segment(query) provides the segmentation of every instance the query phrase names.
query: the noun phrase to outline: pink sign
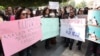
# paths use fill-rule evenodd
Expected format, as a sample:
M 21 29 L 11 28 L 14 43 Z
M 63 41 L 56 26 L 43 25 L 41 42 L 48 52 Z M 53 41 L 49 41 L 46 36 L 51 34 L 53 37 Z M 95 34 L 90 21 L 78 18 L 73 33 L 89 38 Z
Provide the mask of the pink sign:
M 4 51 L 5 55 L 6 56 L 10 56 L 28 47 L 34 44 L 41 39 L 42 35 L 42 32 L 40 22 L 40 17 L 32 17 L 34 18 L 23 19 L 21 20 L 11 21 L 0 23 L 0 35 L 2 38 L 1 39 Z

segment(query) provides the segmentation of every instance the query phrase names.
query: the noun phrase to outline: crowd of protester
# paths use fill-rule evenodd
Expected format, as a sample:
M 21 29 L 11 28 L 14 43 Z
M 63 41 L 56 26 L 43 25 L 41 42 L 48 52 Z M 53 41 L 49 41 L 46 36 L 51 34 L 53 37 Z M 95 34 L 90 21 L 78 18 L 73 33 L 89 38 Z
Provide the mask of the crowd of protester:
M 12 19 L 11 19 L 13 15 L 13 19 L 14 18 L 13 20 L 16 20 L 24 19 L 36 16 L 41 16 L 45 18 L 54 18 L 65 19 L 69 19 L 67 18 L 73 19 L 77 17 L 77 15 L 87 15 L 88 14 L 88 10 L 92 10 L 91 9 L 87 7 L 83 8 L 81 8 L 77 9 L 71 6 L 68 6 L 62 7 L 57 10 L 53 9 L 49 9 L 49 7 L 45 7 L 44 9 L 40 10 L 39 11 L 38 7 L 35 13 L 33 13 L 33 9 L 31 8 L 22 7 L 20 6 L 13 8 L 11 6 L 7 7 L 4 11 L 0 11 L 0 22 L 7 21 L 11 21 Z M 99 49 L 100 49 L 100 45 L 96 43 L 94 43 L 90 41 L 88 45 L 89 45 L 86 53 L 86 56 L 91 56 L 93 52 L 95 55 L 95 56 L 100 55 Z M 73 45 L 75 42 L 75 40 L 74 39 L 66 38 L 62 38 L 65 40 L 63 40 L 65 44 L 65 45 L 63 46 L 67 48 L 68 46 L 70 51 L 71 50 L 73 49 Z M 32 56 L 32 52 L 31 48 L 34 46 L 36 46 L 36 44 L 34 45 L 29 47 L 23 50 L 18 53 L 19 55 L 20 56 Z M 51 45 L 50 47 L 51 43 L 52 45 L 56 45 L 57 41 L 56 42 L 56 37 L 55 37 L 45 40 L 45 48 L 47 49 L 51 49 Z M 77 45 L 78 50 L 81 50 L 82 42 L 80 41 L 78 41 L 76 45 Z M 3 49 L 2 50 L 1 40 L 0 43 L 0 54 L 3 56 L 4 56 Z M 99 51 L 97 51 L 98 49 Z

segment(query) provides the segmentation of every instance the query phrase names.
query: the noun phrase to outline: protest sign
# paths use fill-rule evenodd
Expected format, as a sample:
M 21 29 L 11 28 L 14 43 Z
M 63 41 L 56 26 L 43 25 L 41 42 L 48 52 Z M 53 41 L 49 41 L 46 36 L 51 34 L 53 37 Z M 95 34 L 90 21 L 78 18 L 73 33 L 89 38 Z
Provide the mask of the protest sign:
M 85 20 L 87 19 L 81 19 L 83 18 L 79 19 L 63 19 L 59 20 L 61 21 L 60 33 L 60 37 L 61 36 L 73 39 L 81 41 L 83 41 L 84 43 L 85 39 L 85 27 L 86 21 Z
M 51 2 L 50 0 L 49 4 L 49 8 L 52 9 L 59 9 L 59 2 Z
M 22 19 L 23 20 L 9 21 L 0 23 L 0 32 L 1 40 L 3 48 L 5 55 L 6 56 L 11 56 L 16 53 L 34 44 L 41 39 L 42 35 L 42 31 L 40 23 L 40 17 L 32 17 L 34 18 Z
M 88 18 L 88 22 L 87 33 L 87 39 L 94 42 L 99 43 L 100 43 L 100 33 L 99 35 L 100 31 L 100 10 L 89 10 Z
M 42 28 L 43 38 L 40 40 L 44 40 L 55 37 L 55 36 L 59 35 L 59 19 L 57 18 L 42 18 L 41 22 L 42 20 Z

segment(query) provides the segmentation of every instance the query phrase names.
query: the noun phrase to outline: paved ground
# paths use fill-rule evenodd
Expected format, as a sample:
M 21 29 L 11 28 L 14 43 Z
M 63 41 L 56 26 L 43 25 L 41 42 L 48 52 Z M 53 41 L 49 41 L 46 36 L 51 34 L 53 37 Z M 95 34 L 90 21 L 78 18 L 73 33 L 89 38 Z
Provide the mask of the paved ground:
M 82 50 L 81 51 L 77 50 L 77 47 L 74 43 L 73 50 L 69 50 L 68 48 L 65 49 L 61 56 L 85 56 L 86 51 L 87 43 L 83 43 L 82 48 Z
M 61 38 L 57 38 L 57 44 L 56 45 L 52 45 L 52 48 L 49 50 L 45 49 L 44 46 L 44 41 L 39 43 L 37 43 L 38 48 L 37 46 L 37 48 L 33 48 L 33 56 L 61 56 L 61 55 L 64 51 L 66 48 L 63 47 L 64 43 L 62 42 Z
M 73 46 L 73 50 L 69 50 L 69 48 L 65 48 L 64 45 L 62 38 L 57 38 L 57 45 L 56 46 L 52 46 L 52 49 L 48 50 L 47 51 L 44 47 L 44 41 L 37 44 L 38 47 L 37 48 L 33 48 L 33 56 L 84 56 L 86 51 L 87 44 L 85 43 L 83 43 L 82 48 L 82 50 L 81 51 L 77 50 L 76 41 Z

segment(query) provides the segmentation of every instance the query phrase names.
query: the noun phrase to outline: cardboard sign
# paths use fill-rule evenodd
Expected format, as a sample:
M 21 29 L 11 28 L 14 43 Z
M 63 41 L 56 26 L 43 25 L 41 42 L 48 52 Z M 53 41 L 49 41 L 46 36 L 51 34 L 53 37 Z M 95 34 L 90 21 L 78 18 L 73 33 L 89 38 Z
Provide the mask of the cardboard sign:
M 60 35 L 61 36 L 73 39 L 81 41 L 83 41 L 84 43 L 85 39 L 85 27 L 86 21 L 85 20 L 87 19 L 62 19 L 60 20 L 61 22 Z
M 3 47 L 3 48 L 5 55 L 6 56 L 10 56 L 28 47 L 34 44 L 41 39 L 42 35 L 42 31 L 40 23 L 40 17 L 36 17 L 32 18 L 24 19 L 21 20 L 11 21 L 0 23 L 0 35 L 2 38 L 1 39 Z
M 87 34 L 87 39 L 94 42 L 99 43 L 100 43 L 100 10 L 90 10 L 88 16 L 88 21 Z
M 49 2 L 49 8 L 52 9 L 59 9 L 59 2 Z
M 42 23 L 42 28 L 43 38 L 40 40 L 44 40 L 55 37 L 55 36 L 59 35 L 59 19 L 57 18 L 43 18 L 41 19 Z

